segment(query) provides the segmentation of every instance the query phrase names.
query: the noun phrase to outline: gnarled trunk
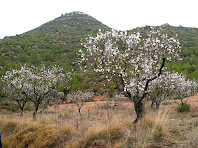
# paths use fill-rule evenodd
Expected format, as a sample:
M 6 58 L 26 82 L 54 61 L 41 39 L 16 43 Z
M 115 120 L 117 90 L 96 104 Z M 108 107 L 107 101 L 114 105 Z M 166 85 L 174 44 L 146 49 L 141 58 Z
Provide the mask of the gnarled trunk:
M 160 105 L 160 103 L 158 102 L 156 102 L 156 110 L 158 110 Z
M 23 116 L 23 112 L 25 105 L 27 102 L 27 100 L 23 101 L 17 100 L 16 101 L 21 111 L 20 112 L 20 116 Z
M 135 124 L 144 116 L 145 112 L 143 111 L 145 111 L 145 107 L 143 103 L 140 101 L 136 102 L 134 102 L 134 104 L 136 115 L 137 116 L 133 123 Z
M 36 120 L 37 110 L 38 112 L 39 105 L 35 104 L 35 108 L 33 114 L 33 120 Z
M 22 107 L 20 107 L 21 113 L 20 111 L 20 116 L 23 116 L 23 112 L 24 106 Z

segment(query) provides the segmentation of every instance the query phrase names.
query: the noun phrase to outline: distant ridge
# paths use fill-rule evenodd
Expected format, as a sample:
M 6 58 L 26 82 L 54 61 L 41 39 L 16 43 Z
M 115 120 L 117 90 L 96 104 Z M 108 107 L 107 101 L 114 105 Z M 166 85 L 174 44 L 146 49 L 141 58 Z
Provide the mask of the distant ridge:
M 49 65 L 57 64 L 61 66 L 66 70 L 77 69 L 76 61 L 75 61 L 79 51 L 82 47 L 81 42 L 86 36 L 91 34 L 94 35 L 101 29 L 105 31 L 111 30 L 112 29 L 89 15 L 79 11 L 76 11 L 64 14 L 44 24 L 39 27 L 29 31 L 23 34 L 5 38 L 0 41 L 0 76 L 12 68 L 18 67 L 24 64 L 32 65 L 38 65 L 42 63 Z M 174 70 L 180 72 L 184 72 L 187 76 L 187 78 L 197 78 L 198 74 L 198 28 L 194 28 L 179 26 L 172 26 L 167 23 L 159 26 L 150 26 L 138 27 L 134 29 L 126 31 L 129 33 L 139 32 L 143 35 L 145 35 L 147 31 L 153 28 L 157 29 L 164 28 L 169 36 L 175 36 L 177 33 L 181 46 L 183 61 L 177 62 L 167 63 L 171 70 Z
M 33 33 L 55 33 L 59 32 L 66 33 L 73 31 L 71 32 L 77 32 L 74 34 L 78 35 L 82 31 L 87 34 L 93 31 L 95 32 L 99 30 L 100 29 L 109 30 L 110 28 L 102 23 L 91 16 L 82 12 L 78 11 L 74 11 L 69 13 L 63 14 L 59 17 L 42 25 L 39 27 L 32 30 L 26 33 L 32 34 Z

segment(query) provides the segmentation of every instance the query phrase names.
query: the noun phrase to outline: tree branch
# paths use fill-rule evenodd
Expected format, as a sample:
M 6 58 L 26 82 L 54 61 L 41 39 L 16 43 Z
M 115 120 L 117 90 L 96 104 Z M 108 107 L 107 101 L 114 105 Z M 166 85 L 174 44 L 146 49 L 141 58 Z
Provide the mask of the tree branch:
M 162 70 L 164 67 L 166 59 L 164 58 L 162 58 L 162 63 L 160 69 L 159 68 L 159 73 L 155 76 L 153 78 L 147 79 L 146 84 L 144 88 L 144 93 L 138 102 L 141 102 L 147 94 L 148 87 L 150 82 L 157 78 L 162 74 Z

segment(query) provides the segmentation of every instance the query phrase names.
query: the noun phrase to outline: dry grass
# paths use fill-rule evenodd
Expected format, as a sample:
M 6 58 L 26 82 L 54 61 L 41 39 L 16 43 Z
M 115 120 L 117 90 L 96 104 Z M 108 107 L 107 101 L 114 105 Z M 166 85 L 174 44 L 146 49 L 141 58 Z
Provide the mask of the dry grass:
M 64 143 L 70 140 L 70 136 L 75 133 L 75 127 L 74 129 L 73 125 L 65 125 L 61 127 L 55 127 L 57 126 L 53 124 L 49 124 L 43 123 L 42 125 L 38 123 L 36 124 L 22 124 L 16 122 L 16 120 L 15 119 L 15 124 L 21 124 L 19 125 L 17 126 L 21 129 L 9 135 L 5 135 L 4 132 L 2 136 L 3 141 L 2 139 L 3 146 L 8 148 L 11 147 L 40 147 L 38 148 L 52 147 L 64 145 Z M 8 125 L 9 124 L 10 126 L 10 122 L 4 122 L 4 127 Z M 15 131 L 16 127 L 12 126 Z M 2 129 L 6 130 L 5 128 Z
M 188 100 L 192 107 L 192 113 L 178 114 L 175 109 L 179 102 L 171 101 L 161 106 L 159 111 L 154 111 L 150 109 L 150 102 L 145 102 L 147 113 L 143 119 L 135 125 L 132 123 L 135 118 L 135 114 L 133 108 L 131 107 L 133 104 L 129 102 L 123 102 L 122 105 L 115 107 L 114 109 L 101 107 L 109 103 L 105 101 L 100 102 L 99 106 L 92 102 L 86 103 L 82 110 L 82 116 L 79 116 L 77 109 L 74 104 L 62 105 L 58 108 L 49 107 L 51 108 L 46 111 L 44 118 L 42 114 L 38 114 L 38 120 L 33 122 L 31 112 L 25 113 L 23 117 L 18 116 L 18 114 L 4 115 L 0 115 L 0 132 L 2 135 L 2 140 L 4 147 L 37 147 L 35 148 L 56 147 L 83 148 L 90 147 L 113 147 L 120 148 L 118 147 L 127 148 L 134 147 L 138 148 L 147 147 L 197 147 L 198 143 L 198 115 L 198 104 L 195 96 L 195 98 Z

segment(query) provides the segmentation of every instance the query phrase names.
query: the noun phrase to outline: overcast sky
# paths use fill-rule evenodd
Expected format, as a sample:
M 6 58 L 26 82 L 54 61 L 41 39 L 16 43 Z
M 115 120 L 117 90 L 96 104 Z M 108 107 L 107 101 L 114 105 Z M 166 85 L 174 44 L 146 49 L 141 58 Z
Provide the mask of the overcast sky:
M 185 27 L 198 27 L 198 0 L 0 0 L 0 38 L 3 38 L 5 36 L 12 36 L 18 34 L 20 34 L 38 27 L 43 24 L 58 17 L 62 14 L 68 13 L 74 11 L 81 11 L 88 14 L 92 16 L 106 25 L 118 30 L 127 30 L 132 29 L 136 27 L 141 27 L 147 25 L 153 25 L 151 26 L 160 25 L 166 23 L 175 26 L 181 25 Z

